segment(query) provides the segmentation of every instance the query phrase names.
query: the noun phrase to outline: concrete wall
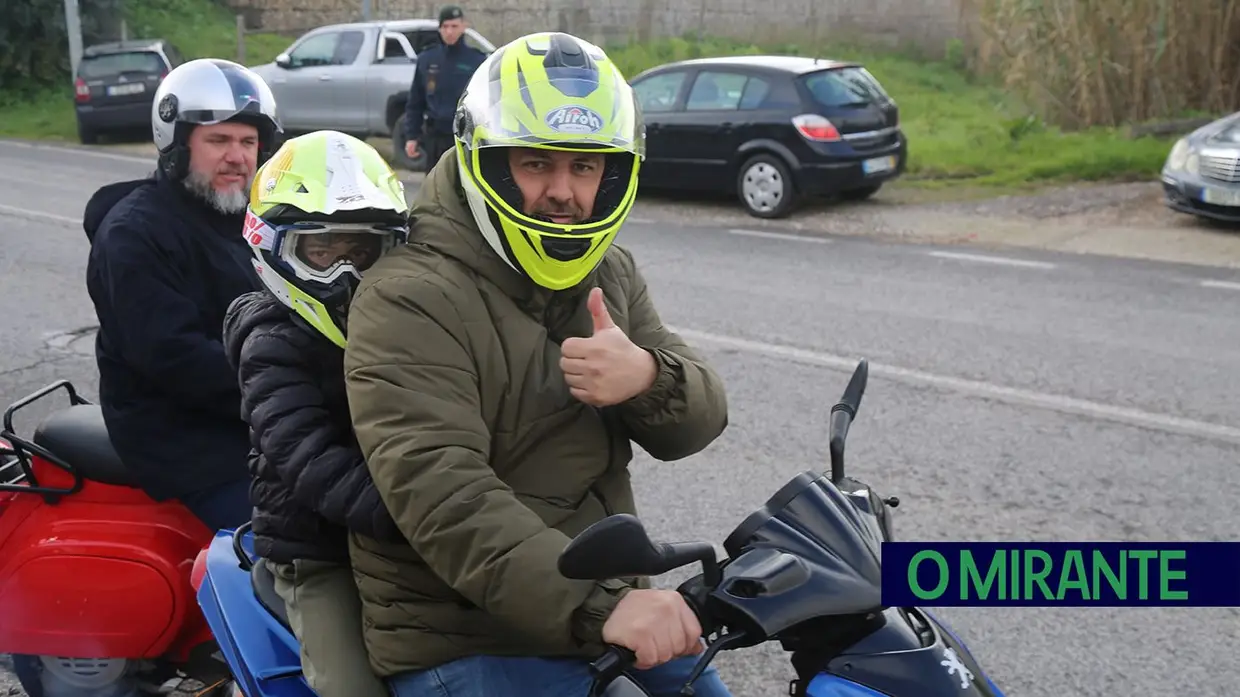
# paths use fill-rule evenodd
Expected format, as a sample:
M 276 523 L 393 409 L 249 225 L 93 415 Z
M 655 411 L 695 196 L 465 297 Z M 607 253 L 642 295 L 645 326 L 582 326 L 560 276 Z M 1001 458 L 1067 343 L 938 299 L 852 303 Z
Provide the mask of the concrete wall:
M 760 42 L 783 41 L 806 43 L 829 40 L 834 37 L 859 38 L 883 44 L 911 44 L 938 55 L 949 39 L 963 37 L 965 29 L 960 15 L 960 0 L 610 0 L 460 0 L 473 26 L 498 44 L 532 31 L 563 30 L 600 42 L 681 35 L 694 32 Z M 362 19 L 362 0 L 221 0 L 246 18 L 249 29 L 302 31 L 324 24 Z M 372 18 L 435 17 L 442 2 L 426 0 L 370 0 Z

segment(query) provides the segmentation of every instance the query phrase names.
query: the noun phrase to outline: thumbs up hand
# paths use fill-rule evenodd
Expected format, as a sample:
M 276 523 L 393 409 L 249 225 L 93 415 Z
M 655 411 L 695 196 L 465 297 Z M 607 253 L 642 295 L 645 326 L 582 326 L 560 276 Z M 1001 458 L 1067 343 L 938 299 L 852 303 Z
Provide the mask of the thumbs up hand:
M 654 382 L 657 372 L 657 365 L 652 354 L 634 344 L 620 328 L 616 326 L 607 309 L 601 289 L 596 287 L 591 290 L 586 304 L 593 319 L 593 335 L 586 338 L 570 338 L 562 341 L 560 366 L 573 396 L 584 403 L 599 407 L 619 404 L 646 391 Z
M 604 296 L 600 288 L 595 287 L 590 291 L 587 301 L 587 307 L 593 319 L 594 335 L 596 336 L 601 332 L 618 329 L 611 318 L 605 302 Z

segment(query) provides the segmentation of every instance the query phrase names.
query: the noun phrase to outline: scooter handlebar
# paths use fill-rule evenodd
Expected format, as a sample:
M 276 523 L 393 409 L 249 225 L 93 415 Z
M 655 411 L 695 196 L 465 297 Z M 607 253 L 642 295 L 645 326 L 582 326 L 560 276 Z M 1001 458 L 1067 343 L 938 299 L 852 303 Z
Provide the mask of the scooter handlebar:
M 625 647 L 609 643 L 605 652 L 591 663 L 592 674 L 597 678 L 617 675 L 621 671 L 631 668 L 636 663 L 636 653 Z M 699 578 L 690 580 L 681 585 L 678 591 L 690 609 L 697 618 L 702 629 L 703 636 L 710 634 L 715 628 L 702 611 L 701 602 L 695 596 L 704 591 Z
M 633 666 L 636 661 L 636 655 L 633 651 L 621 646 L 609 644 L 607 649 L 602 656 L 591 663 L 591 673 L 597 678 L 616 675 L 620 672 Z

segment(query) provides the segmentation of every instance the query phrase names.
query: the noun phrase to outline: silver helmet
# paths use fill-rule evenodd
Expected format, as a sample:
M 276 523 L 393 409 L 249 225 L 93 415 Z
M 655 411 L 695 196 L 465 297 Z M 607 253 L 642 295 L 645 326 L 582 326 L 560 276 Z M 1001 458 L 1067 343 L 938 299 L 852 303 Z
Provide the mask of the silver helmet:
M 207 58 L 189 61 L 175 68 L 163 79 L 153 99 L 151 121 L 154 142 L 160 153 L 159 160 L 161 168 L 174 179 L 184 178 L 188 165 L 187 138 L 195 126 L 234 121 L 248 123 L 256 127 L 259 133 L 259 165 L 265 162 L 278 146 L 277 141 L 283 131 L 278 118 L 274 95 L 262 78 L 244 66 L 227 60 Z

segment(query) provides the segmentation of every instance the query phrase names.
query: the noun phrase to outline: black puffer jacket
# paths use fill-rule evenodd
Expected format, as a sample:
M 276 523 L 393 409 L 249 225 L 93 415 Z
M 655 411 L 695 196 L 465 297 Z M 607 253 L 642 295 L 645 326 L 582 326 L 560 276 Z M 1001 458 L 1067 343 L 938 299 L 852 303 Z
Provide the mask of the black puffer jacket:
M 308 326 L 266 290 L 242 295 L 230 305 L 224 323 L 224 341 L 229 359 L 237 372 L 242 396 L 242 415 L 250 425 L 253 520 L 256 553 L 273 561 L 288 563 L 297 558 L 348 563 L 347 530 L 395 543 L 404 540 L 379 496 L 353 434 L 343 379 L 343 351 Z

